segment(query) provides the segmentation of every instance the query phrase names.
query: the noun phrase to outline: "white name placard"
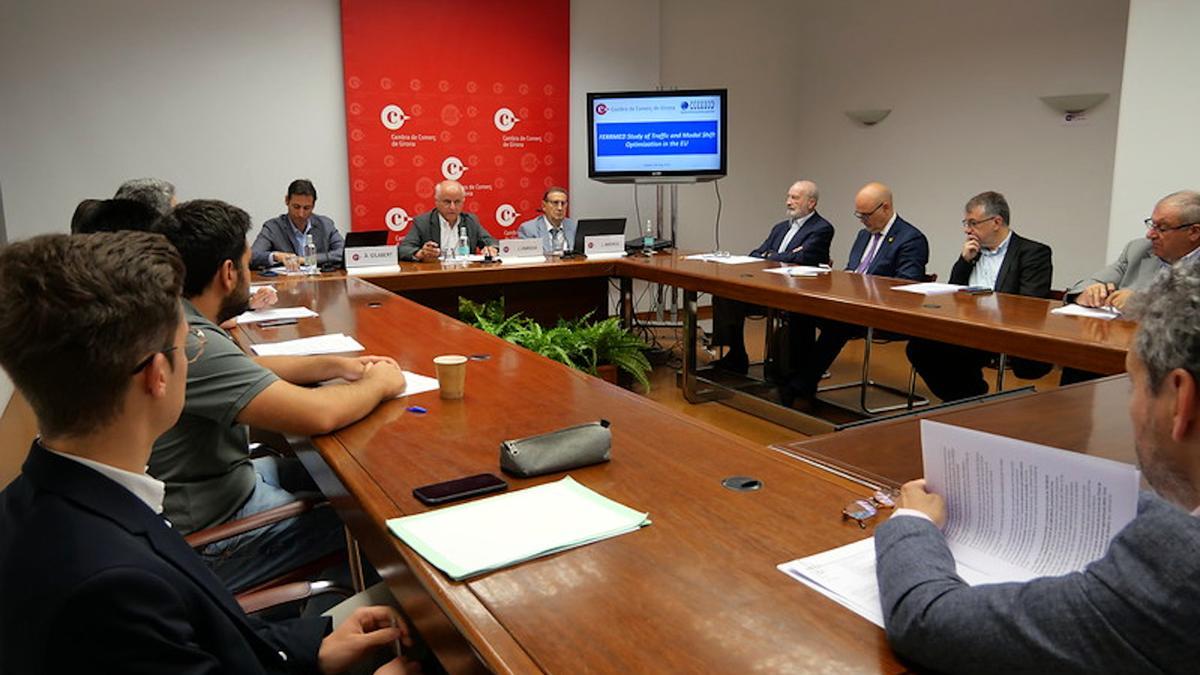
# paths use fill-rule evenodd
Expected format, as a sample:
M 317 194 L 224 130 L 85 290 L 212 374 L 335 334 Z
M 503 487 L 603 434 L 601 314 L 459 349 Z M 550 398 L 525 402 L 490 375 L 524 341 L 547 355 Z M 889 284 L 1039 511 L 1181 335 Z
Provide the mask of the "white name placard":
M 498 242 L 499 256 L 503 259 L 504 258 L 544 257 L 541 239 L 505 239 Z
M 584 240 L 584 255 L 589 256 L 600 254 L 624 254 L 625 250 L 625 239 L 623 234 L 609 235 L 587 236 Z
M 386 244 L 386 246 L 356 247 L 344 249 L 344 255 L 345 265 L 347 269 L 362 267 L 388 265 L 398 265 L 397 248 Z

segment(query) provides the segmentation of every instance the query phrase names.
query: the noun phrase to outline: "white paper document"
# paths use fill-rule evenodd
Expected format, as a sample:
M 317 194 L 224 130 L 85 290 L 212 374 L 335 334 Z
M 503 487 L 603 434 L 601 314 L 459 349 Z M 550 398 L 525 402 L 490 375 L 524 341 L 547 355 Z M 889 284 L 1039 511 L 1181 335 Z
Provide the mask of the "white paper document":
M 947 499 L 946 541 L 956 563 L 957 573 L 970 585 L 1021 581 L 1078 571 L 1103 555 L 1112 537 L 1135 517 L 1140 477 L 1135 466 L 927 420 L 920 421 L 925 476 L 929 490 Z M 883 623 L 875 571 L 874 539 L 869 539 L 782 564 L 777 568 L 882 627 Z
M 814 277 L 830 273 L 830 268 L 822 266 L 792 265 L 775 268 L 765 269 L 765 272 L 795 277 Z
M 588 253 L 585 257 L 589 260 L 611 260 L 623 258 L 627 255 L 625 252 L 608 252 L 604 253 Z
M 930 282 L 924 282 L 898 286 L 893 286 L 891 290 L 895 290 L 919 294 L 928 295 L 954 293 L 965 286 L 954 284 Z
M 358 276 L 382 274 L 398 274 L 402 272 L 398 264 L 387 264 L 385 265 L 376 265 L 355 267 L 347 268 L 346 272 L 348 276 Z
M 508 256 L 498 259 L 502 264 L 513 265 L 544 263 L 548 260 L 545 255 L 540 254 L 536 256 Z
M 763 258 L 745 255 L 718 255 L 714 253 L 706 253 L 686 256 L 686 260 L 698 260 L 732 265 L 759 262 L 764 262 Z
M 1121 313 L 1118 309 L 1107 307 L 1095 308 L 1082 306 L 1075 304 L 1069 304 L 1052 309 L 1050 313 L 1058 315 L 1087 317 L 1105 320 L 1111 320 L 1121 317 Z
M 358 341 L 351 337 L 341 333 L 337 333 L 272 343 L 253 344 L 252 348 L 256 354 L 261 356 L 330 354 L 361 351 L 365 349 Z
M 305 276 L 309 274 L 302 270 L 290 271 L 283 265 L 270 267 L 268 271 L 272 272 L 281 276 Z
M 400 398 L 412 395 L 438 390 L 439 384 L 436 378 L 422 375 L 405 370 L 403 372 L 406 382 L 405 390 L 400 394 L 395 397 Z
M 318 316 L 318 313 L 306 307 L 269 308 L 245 312 L 237 316 L 237 324 L 247 324 L 273 320 L 306 318 Z
M 646 513 L 633 510 L 584 487 L 568 476 L 558 481 L 466 503 L 386 521 L 392 532 L 418 553 L 453 579 L 458 580 L 630 532 L 650 524 Z
M 252 295 L 260 290 L 264 289 L 268 289 L 273 292 L 277 291 L 273 285 L 267 284 L 250 284 L 250 294 Z

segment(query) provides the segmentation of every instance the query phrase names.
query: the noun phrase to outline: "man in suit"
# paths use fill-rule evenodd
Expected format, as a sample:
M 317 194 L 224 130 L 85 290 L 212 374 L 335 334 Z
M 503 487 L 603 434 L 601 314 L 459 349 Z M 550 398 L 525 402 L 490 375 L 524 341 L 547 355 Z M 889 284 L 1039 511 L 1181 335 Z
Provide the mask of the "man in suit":
M 321 435 L 355 422 L 404 391 L 405 379 L 394 359 L 375 356 L 248 356 L 220 324 L 244 311 L 249 297 L 249 249 L 246 244 L 250 216 L 240 208 L 216 200 L 196 200 L 180 204 L 157 225 L 184 260 L 183 313 L 190 328 L 206 338 L 206 346 L 188 372 L 185 407 L 175 424 L 155 442 L 149 473 L 167 484 L 163 510 L 178 531 L 186 534 L 265 511 L 318 491 L 296 457 L 249 457 L 249 427 L 304 436 Z M 205 546 L 200 555 L 232 591 L 240 591 L 344 547 L 343 527 L 332 509 L 322 508 Z M 344 384 L 311 386 L 335 378 L 346 380 Z
M 0 364 L 35 411 L 41 436 L 35 441 L 19 477 L 0 494 L 0 668 L 5 673 L 299 673 L 339 673 L 373 649 L 405 636 L 405 629 L 390 627 L 398 615 L 384 607 L 362 608 L 331 634 L 328 619 L 318 617 L 271 624 L 245 615 L 221 582 L 202 564 L 171 523 L 161 516 L 164 485 L 145 473 L 153 440 L 174 423 L 183 406 L 189 363 L 204 347 L 184 322 L 179 297 L 185 270 L 174 248 L 161 235 L 130 231 L 83 235 L 47 235 L 13 244 L 0 251 Z M 391 662 L 387 672 L 397 672 L 399 661 Z
M 326 216 L 313 213 L 317 196 L 314 184 L 307 179 L 296 179 L 289 184 L 285 198 L 287 212 L 265 222 L 252 247 L 251 266 L 257 270 L 282 263 L 289 271 L 296 271 L 304 261 L 307 236 L 312 235 L 316 248 L 318 265 L 340 265 L 343 260 L 344 240 L 331 219 Z
M 1066 301 L 1089 307 L 1111 307 L 1120 310 L 1134 293 L 1147 286 L 1158 271 L 1182 259 L 1195 260 L 1200 250 L 1200 191 L 1177 191 L 1160 199 L 1149 218 L 1144 221 L 1147 228 L 1145 237 L 1130 241 L 1124 248 L 1116 261 L 1087 279 L 1079 282 L 1067 291 Z M 1100 375 L 1064 366 L 1060 384 L 1065 385 L 1094 379 Z
M 917 228 L 898 216 L 894 208 L 892 190 L 882 183 L 873 182 L 866 185 L 856 194 L 854 215 L 863 225 L 851 249 L 845 271 L 919 281 L 924 278 L 929 252 L 927 239 Z M 797 398 L 813 399 L 820 379 L 836 358 L 848 340 L 866 334 L 863 327 L 835 321 L 809 319 L 793 322 L 798 324 L 792 335 L 792 349 L 800 365 L 796 373 L 780 390 L 781 403 L 790 407 Z M 814 341 L 812 328 L 805 325 L 820 328 L 820 336 Z
M 1050 294 L 1052 271 L 1051 249 L 1045 245 L 1023 237 L 1011 230 L 1009 205 L 1001 193 L 989 191 L 972 197 L 967 203 L 962 223 L 966 236 L 961 253 L 953 265 L 949 283 L 993 290 L 999 292 L 1045 298 Z M 996 355 L 989 352 L 930 340 L 912 339 L 906 347 L 908 358 L 934 394 L 945 402 L 986 394 L 989 386 L 983 377 L 983 368 Z M 1049 364 L 1014 358 L 1010 363 L 1018 377 L 1032 379 L 1043 376 L 1053 367 Z
M 173 184 L 165 180 L 150 177 L 146 178 L 132 179 L 123 182 L 114 195 L 114 199 L 122 199 L 136 201 L 152 208 L 157 214 L 162 215 L 166 213 L 177 204 L 176 189 Z
M 567 216 L 568 196 L 566 190 L 560 187 L 552 187 L 544 192 L 542 203 L 542 215 L 524 222 L 519 226 L 517 236 L 522 239 L 541 239 L 543 247 L 543 252 L 548 255 L 558 253 L 554 247 L 554 236 L 558 235 L 562 244 L 561 252 L 568 252 L 572 250 L 576 232 L 576 222 Z
M 945 505 L 941 496 L 926 492 L 923 480 L 904 485 L 896 514 L 875 530 L 878 584 L 888 637 L 894 649 L 923 670 L 966 673 L 1159 672 L 1191 673 L 1200 661 L 1200 635 L 1194 630 L 1200 615 L 1200 497 L 1200 352 L 1200 267 L 1182 262 L 1161 275 L 1131 303 L 1140 325 L 1126 360 L 1131 386 L 1130 410 L 1140 468 L 1156 494 L 1144 493 L 1139 500 L 1138 514 L 1110 543 L 1104 556 L 1079 572 L 1020 583 L 967 586 L 957 574 L 953 558 L 939 527 L 945 524 Z
M 791 264 L 812 265 L 827 264 L 830 260 L 830 249 L 835 227 L 815 211 L 820 196 L 817 184 L 808 180 L 800 180 L 792 184 L 787 193 L 785 207 L 788 218 L 774 225 L 763 243 L 748 254 L 752 256 Z M 744 340 L 745 317 L 751 313 L 764 311 L 758 306 L 713 295 L 713 344 L 727 346 L 726 354 L 709 365 L 741 374 L 747 373 L 749 362 Z
M 496 241 L 481 225 L 475 215 L 463 212 L 466 191 L 458 181 L 445 180 L 435 186 L 435 209 L 417 216 L 413 221 L 412 226 L 398 246 L 398 254 L 401 260 L 436 261 L 441 257 L 443 251 L 456 249 L 461 230 L 465 229 L 468 240 L 468 250 L 472 253 L 480 249 L 486 255 L 497 255 Z

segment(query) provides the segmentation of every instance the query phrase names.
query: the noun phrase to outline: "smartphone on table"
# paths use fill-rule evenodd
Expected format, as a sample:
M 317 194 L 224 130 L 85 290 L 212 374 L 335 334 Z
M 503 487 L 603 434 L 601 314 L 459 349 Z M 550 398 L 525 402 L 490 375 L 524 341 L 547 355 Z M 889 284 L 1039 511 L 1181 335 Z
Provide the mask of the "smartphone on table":
M 471 497 L 504 491 L 508 486 L 506 481 L 490 473 L 484 473 L 423 486 L 413 489 L 413 495 L 425 505 L 437 505 Z

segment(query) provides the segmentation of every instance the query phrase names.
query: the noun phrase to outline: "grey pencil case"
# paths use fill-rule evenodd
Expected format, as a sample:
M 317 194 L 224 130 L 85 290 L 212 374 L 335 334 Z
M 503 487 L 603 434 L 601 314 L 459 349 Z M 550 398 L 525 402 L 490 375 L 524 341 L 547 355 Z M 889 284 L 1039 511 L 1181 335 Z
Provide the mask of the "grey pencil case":
M 557 472 L 609 461 L 611 448 L 611 433 L 607 419 L 595 422 L 573 426 L 534 436 L 501 442 L 500 465 L 504 472 L 520 477 L 530 477 Z

